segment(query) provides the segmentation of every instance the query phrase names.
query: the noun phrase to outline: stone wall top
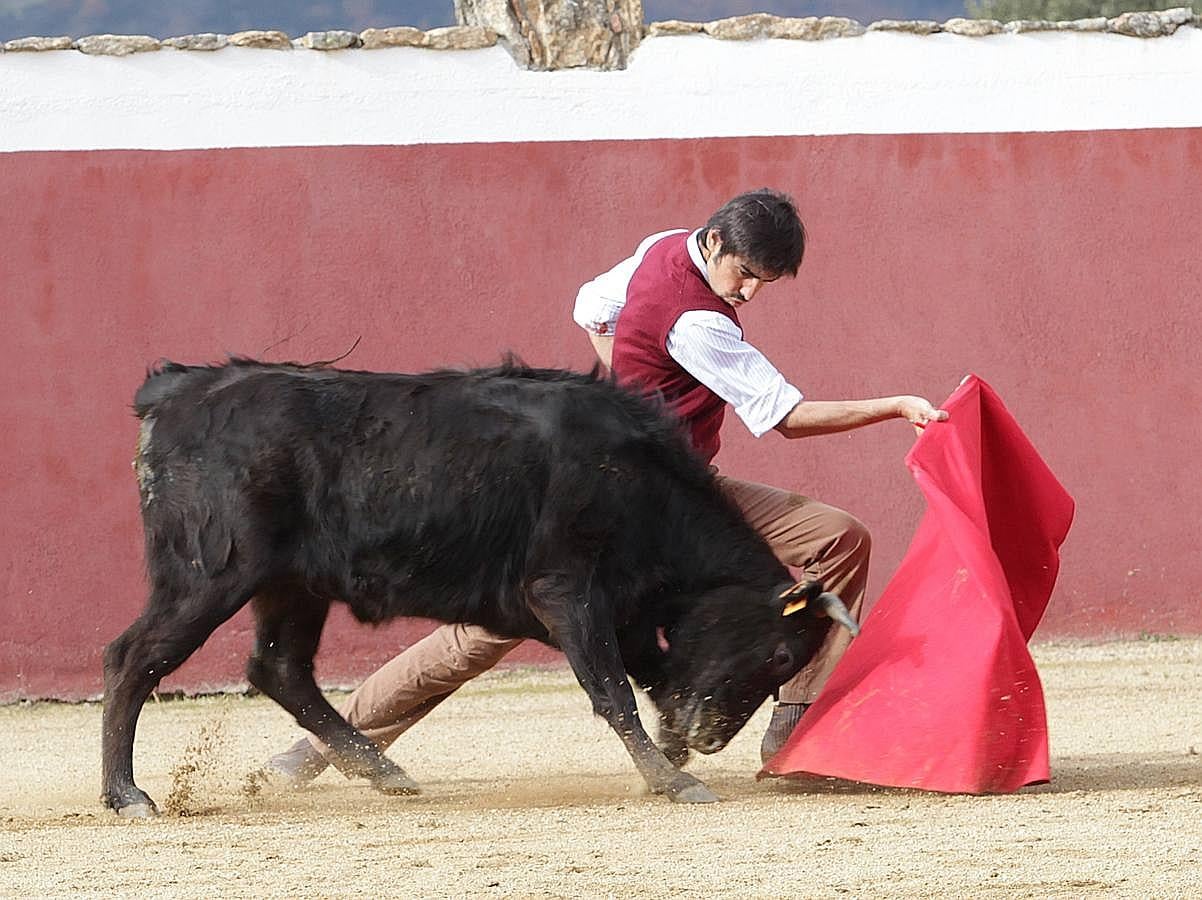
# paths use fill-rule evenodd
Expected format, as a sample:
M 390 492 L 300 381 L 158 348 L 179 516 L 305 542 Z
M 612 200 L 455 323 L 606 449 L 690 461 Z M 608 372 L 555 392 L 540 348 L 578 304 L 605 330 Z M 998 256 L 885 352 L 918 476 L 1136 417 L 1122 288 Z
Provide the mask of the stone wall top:
M 1158 11 L 1124 13 L 1112 18 L 1101 17 L 1059 22 L 1025 20 L 1006 22 L 953 18 L 944 22 L 883 20 L 866 25 L 845 17 L 784 17 L 759 13 L 704 22 L 664 21 L 644 25 L 645 38 L 670 38 L 685 35 L 704 35 L 724 41 L 746 41 L 772 39 L 811 41 L 856 37 L 869 32 L 896 32 L 921 37 L 941 33 L 980 38 L 998 34 L 1056 31 L 1101 32 L 1140 38 L 1166 37 L 1185 25 L 1202 29 L 1202 16 L 1185 7 Z M 317 51 L 368 50 L 402 46 L 441 50 L 476 49 L 495 46 L 499 36 L 490 29 L 474 26 L 452 26 L 426 30 L 402 26 L 387 28 L 371 28 L 358 33 L 339 30 L 307 33 L 293 38 L 280 31 L 258 30 L 225 35 L 211 33 L 160 38 L 143 35 L 35 36 L 13 39 L 0 45 L 0 52 L 40 52 L 72 50 L 91 55 L 119 56 L 161 50 L 213 52 L 230 46 L 270 50 L 313 50 Z

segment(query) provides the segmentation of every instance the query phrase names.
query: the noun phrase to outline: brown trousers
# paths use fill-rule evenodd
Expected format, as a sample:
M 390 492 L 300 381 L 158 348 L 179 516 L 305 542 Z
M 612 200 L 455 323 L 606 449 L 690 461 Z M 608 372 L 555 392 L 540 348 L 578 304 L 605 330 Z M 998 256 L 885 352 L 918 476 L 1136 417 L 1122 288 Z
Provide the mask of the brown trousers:
M 393 658 L 369 677 L 347 699 L 338 711 L 383 750 L 465 682 L 491 668 L 522 641 L 502 638 L 476 625 L 443 625 Z M 865 592 L 871 540 L 864 525 L 844 511 L 788 491 L 718 475 L 719 485 L 742 511 L 749 523 L 766 539 L 779 559 L 806 578 L 822 578 L 826 588 L 839 595 L 858 622 Z M 845 628 L 833 627 L 812 662 L 779 690 L 782 702 L 813 702 L 851 639 Z M 313 745 L 324 753 L 326 748 L 310 735 Z

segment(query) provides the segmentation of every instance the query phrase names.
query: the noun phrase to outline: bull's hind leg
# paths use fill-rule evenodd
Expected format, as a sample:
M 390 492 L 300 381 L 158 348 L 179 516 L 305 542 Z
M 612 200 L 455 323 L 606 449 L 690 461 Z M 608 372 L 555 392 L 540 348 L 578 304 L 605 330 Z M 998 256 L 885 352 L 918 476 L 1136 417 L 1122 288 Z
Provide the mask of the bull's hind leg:
M 628 680 L 609 606 L 602 597 L 590 597 L 584 580 L 561 575 L 548 575 L 532 580 L 529 589 L 530 605 L 563 651 L 578 680 L 591 699 L 595 713 L 605 719 L 619 736 L 651 791 L 664 794 L 674 801 L 686 803 L 716 802 L 719 798 L 698 779 L 678 769 L 652 741 L 640 721 L 633 691 Z
M 227 596 L 215 594 L 183 599 L 167 588 L 156 587 L 152 592 L 146 611 L 122 634 L 107 646 L 104 655 L 104 704 L 102 722 L 102 802 L 124 817 L 148 817 L 158 814 L 153 800 L 135 784 L 133 776 L 133 748 L 137 721 L 144 702 L 161 680 L 176 669 L 226 620 L 250 598 L 248 594 Z
M 389 794 L 416 794 L 420 788 L 400 767 L 383 755 L 375 744 L 343 719 L 323 696 L 314 679 L 313 663 L 330 603 L 299 586 L 293 588 L 259 592 L 252 604 L 257 620 L 257 636 L 254 650 L 248 662 L 247 672 L 249 681 L 292 715 L 300 726 L 315 735 L 335 754 L 334 765 L 346 775 L 367 778 L 375 789 Z

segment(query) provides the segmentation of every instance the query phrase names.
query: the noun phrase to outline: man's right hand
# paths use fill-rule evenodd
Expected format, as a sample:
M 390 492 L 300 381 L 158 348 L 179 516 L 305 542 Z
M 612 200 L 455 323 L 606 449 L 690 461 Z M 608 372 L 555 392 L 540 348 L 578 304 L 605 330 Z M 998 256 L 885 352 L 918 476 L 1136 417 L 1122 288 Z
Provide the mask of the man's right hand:
M 897 405 L 897 415 L 909 421 L 919 433 L 931 422 L 945 421 L 950 417 L 946 410 L 939 409 L 922 397 L 912 396 L 900 396 L 895 398 Z

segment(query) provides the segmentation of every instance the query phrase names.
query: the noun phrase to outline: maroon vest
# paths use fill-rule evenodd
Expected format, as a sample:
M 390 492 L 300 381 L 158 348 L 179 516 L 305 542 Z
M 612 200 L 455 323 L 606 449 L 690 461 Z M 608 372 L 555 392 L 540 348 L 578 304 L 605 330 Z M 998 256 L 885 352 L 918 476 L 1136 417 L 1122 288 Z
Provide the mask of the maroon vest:
M 717 454 L 720 444 L 719 432 L 724 417 L 726 402 L 684 369 L 668 353 L 666 347 L 668 333 L 682 314 L 693 309 L 719 312 L 739 324 L 734 310 L 714 293 L 690 257 L 687 246 L 690 233 L 671 235 L 656 242 L 647 252 L 629 282 L 626 301 L 616 325 L 612 361 L 613 372 L 620 381 L 645 393 L 659 393 L 689 431 L 692 445 L 708 462 Z

